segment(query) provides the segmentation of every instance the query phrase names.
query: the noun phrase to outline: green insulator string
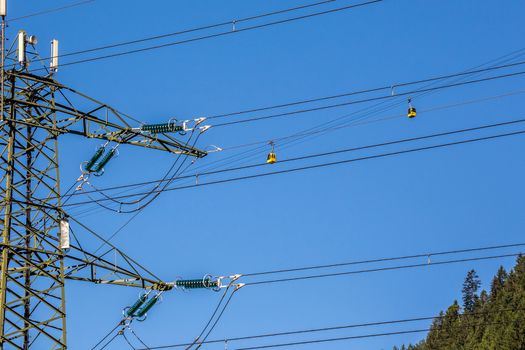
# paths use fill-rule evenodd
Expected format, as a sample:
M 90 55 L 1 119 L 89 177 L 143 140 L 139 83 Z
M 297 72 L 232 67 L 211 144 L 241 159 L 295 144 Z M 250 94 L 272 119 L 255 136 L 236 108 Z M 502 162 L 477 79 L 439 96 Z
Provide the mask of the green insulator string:
M 160 295 L 156 295 L 156 296 L 148 300 L 137 312 L 135 316 L 135 317 L 139 318 L 144 317 L 147 312 L 156 304 L 159 299 Z
M 91 172 L 93 167 L 103 154 L 105 148 L 104 146 L 100 146 L 92 157 L 86 164 L 84 169 L 88 172 Z
M 176 125 L 174 122 L 167 122 L 169 123 L 156 124 L 142 125 L 140 130 L 144 131 L 149 132 L 153 134 L 162 133 L 177 132 L 181 132 L 185 129 L 181 126 Z
M 210 288 L 217 288 L 218 286 L 218 282 L 216 281 L 212 281 L 211 278 L 206 278 L 204 279 L 180 280 L 176 281 L 175 284 L 178 287 L 189 289 Z
M 134 317 L 135 312 L 145 303 L 148 298 L 148 294 L 144 293 L 146 294 L 142 294 L 136 302 L 126 310 L 126 316 L 130 317 Z
M 115 156 L 117 151 L 116 146 L 109 151 L 109 152 L 104 155 L 100 161 L 95 166 L 92 171 L 96 173 L 100 173 L 107 163 Z

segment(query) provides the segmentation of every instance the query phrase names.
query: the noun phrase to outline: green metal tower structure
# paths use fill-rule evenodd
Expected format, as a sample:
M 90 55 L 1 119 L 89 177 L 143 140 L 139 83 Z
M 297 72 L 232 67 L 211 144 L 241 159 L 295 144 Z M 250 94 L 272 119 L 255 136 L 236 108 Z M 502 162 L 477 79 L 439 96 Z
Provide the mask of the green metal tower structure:
M 60 168 L 58 158 L 58 143 L 61 136 L 66 134 L 109 141 L 121 145 L 129 145 L 196 157 L 206 156 L 205 152 L 186 145 L 166 133 L 156 133 L 137 126 L 137 122 L 105 104 L 61 84 L 54 77 L 53 57 L 50 70 L 36 67 L 39 57 L 33 51 L 34 38 L 20 31 L 17 42 L 9 49 L 2 48 L 3 59 L 0 128 L 0 201 L 2 239 L 0 245 L 0 349 L 67 349 L 65 285 L 67 279 L 162 290 L 170 289 L 175 285 L 162 282 L 116 248 L 115 252 L 121 255 L 125 266 L 117 266 L 113 263 L 86 251 L 78 245 L 69 242 L 67 214 L 61 207 Z

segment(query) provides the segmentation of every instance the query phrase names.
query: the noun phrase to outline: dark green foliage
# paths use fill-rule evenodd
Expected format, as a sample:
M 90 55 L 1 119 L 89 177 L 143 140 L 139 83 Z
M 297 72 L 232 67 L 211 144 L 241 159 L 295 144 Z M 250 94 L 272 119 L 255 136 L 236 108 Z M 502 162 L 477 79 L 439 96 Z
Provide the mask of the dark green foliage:
M 496 299 L 498 293 L 502 288 L 505 282 L 508 277 L 507 273 L 503 267 L 500 267 L 496 275 L 493 279 L 491 286 L 491 298 Z
M 394 349 L 421 350 L 525 350 L 525 256 L 519 256 L 514 269 L 508 273 L 501 267 L 492 281 L 490 292 L 484 291 L 477 295 L 480 284 L 479 278 L 474 270 L 469 271 L 463 285 L 463 311 L 456 300 L 445 313 L 441 312 L 439 316 L 435 318 L 425 340 L 416 345 Z
M 475 270 L 470 270 L 467 274 L 467 276 L 464 282 L 462 291 L 463 295 L 463 305 L 465 312 L 473 312 L 478 301 L 478 297 L 477 292 L 481 284 L 481 282 Z

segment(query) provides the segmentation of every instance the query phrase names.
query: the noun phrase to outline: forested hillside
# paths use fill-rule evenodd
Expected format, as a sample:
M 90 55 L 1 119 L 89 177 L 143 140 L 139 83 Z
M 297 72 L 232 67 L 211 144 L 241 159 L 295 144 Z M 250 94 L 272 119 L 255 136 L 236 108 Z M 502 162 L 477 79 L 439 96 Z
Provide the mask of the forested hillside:
M 449 308 L 433 321 L 431 328 L 425 340 L 416 345 L 394 347 L 395 350 L 525 350 L 525 255 L 517 259 L 516 265 L 512 271 L 508 272 L 501 266 L 492 280 L 490 292 L 483 290 L 479 293 L 481 282 L 474 270 L 469 271 L 463 285 L 462 296 L 462 306 L 455 300 Z

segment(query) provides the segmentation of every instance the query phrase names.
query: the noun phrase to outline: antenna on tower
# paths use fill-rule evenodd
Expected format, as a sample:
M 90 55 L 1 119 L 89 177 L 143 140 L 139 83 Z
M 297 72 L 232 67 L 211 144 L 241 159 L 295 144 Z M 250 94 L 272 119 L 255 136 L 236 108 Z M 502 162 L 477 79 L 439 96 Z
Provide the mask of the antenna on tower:
M 58 70 L 59 42 L 56 38 L 51 41 L 51 53 L 50 70 L 51 74 L 55 74 Z
M 26 59 L 25 55 L 26 53 L 26 33 L 24 30 L 20 30 L 17 37 L 18 43 L 17 55 L 18 57 L 18 62 L 21 66 L 25 66 L 26 64 Z
M 7 0 L 0 0 L 0 16 L 4 18 L 6 18 L 5 17 L 7 13 Z
M 28 36 L 24 30 L 20 30 L 17 37 L 18 41 L 18 47 L 17 51 L 18 57 L 18 61 L 21 66 L 26 67 L 30 64 L 29 63 L 26 57 L 26 50 L 27 44 L 29 44 L 33 46 L 37 45 L 38 41 L 37 36 L 33 35 Z

